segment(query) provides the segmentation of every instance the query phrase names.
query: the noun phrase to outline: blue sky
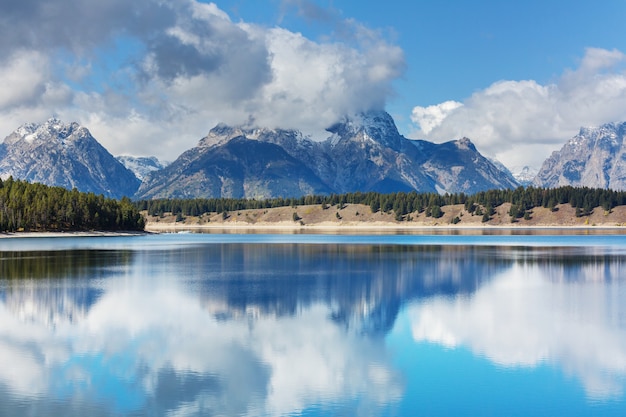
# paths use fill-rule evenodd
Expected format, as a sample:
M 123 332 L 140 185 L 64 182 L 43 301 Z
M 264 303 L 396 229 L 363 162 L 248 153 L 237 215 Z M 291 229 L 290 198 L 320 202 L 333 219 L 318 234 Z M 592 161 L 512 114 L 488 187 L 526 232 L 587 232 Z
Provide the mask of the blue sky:
M 626 2 L 617 0 L 599 2 L 554 0 L 517 2 L 487 1 L 392 2 L 307 0 L 228 0 L 202 3 L 197 0 L 170 0 L 162 4 L 154 0 L 96 2 L 92 0 L 25 1 L 0 4 L 0 51 L 5 58 L 0 65 L 0 76 L 6 87 L 0 97 L 0 129 L 7 135 L 24 122 L 41 122 L 53 115 L 83 124 L 114 154 L 152 155 L 171 160 L 193 145 L 218 122 L 301 129 L 316 139 L 325 138 L 324 128 L 343 115 L 373 107 L 385 107 L 394 117 L 404 136 L 441 142 L 468 136 L 483 154 L 499 159 L 510 167 L 526 165 L 540 166 L 546 157 L 578 132 L 579 127 L 626 120 Z
M 601 2 L 550 0 L 531 0 L 521 3 L 492 0 L 471 2 L 455 0 L 439 1 L 391 2 L 318 0 L 310 2 L 338 19 L 355 19 L 370 28 L 378 30 L 404 50 L 407 64 L 406 74 L 397 84 L 399 96 L 396 100 L 411 105 L 428 105 L 448 100 L 462 100 L 478 89 L 484 89 L 496 81 L 533 79 L 543 84 L 560 76 L 564 69 L 577 67 L 586 47 L 626 50 L 626 31 L 623 23 L 626 16 L 626 2 L 611 0 Z M 301 32 L 312 39 L 320 39 L 332 30 L 332 26 L 320 19 L 306 18 L 296 11 L 295 5 L 288 7 L 279 1 L 228 0 L 216 3 L 234 19 L 261 23 L 270 26 L 279 25 Z M 285 15 L 286 9 L 292 13 Z

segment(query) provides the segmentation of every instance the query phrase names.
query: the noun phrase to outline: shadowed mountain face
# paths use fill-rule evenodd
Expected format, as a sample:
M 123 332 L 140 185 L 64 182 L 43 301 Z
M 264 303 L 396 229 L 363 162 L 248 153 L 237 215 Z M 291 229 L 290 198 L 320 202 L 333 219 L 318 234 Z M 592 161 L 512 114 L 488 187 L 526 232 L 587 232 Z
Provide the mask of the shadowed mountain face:
M 503 189 L 511 189 L 520 185 L 506 168 L 501 168 L 479 153 L 469 138 L 463 138 L 458 140 L 436 145 L 425 141 L 414 141 L 415 145 L 422 149 L 422 153 L 426 158 L 421 165 L 424 171 L 436 182 L 438 191 L 444 191 L 452 193 L 459 192 L 471 194 L 488 189 L 498 188 Z
M 535 185 L 548 188 L 563 186 L 583 186 L 595 188 L 608 188 L 616 190 L 626 190 L 626 123 L 611 123 L 595 128 L 582 128 L 578 135 L 569 140 L 559 151 L 555 151 L 544 163 L 534 181 Z
M 331 191 L 311 170 L 288 154 L 278 145 L 247 139 L 243 136 L 238 136 L 220 145 L 209 147 L 199 146 L 186 152 L 167 168 L 151 174 L 138 191 L 140 198 L 205 198 L 218 197 L 241 198 L 270 198 L 276 196 L 298 196 L 312 194 L 327 194 Z
M 497 188 L 515 188 L 518 184 L 510 173 L 503 171 L 481 155 L 467 138 L 439 145 L 424 141 L 409 140 L 400 135 L 391 116 L 383 111 L 372 111 L 341 120 L 329 129 L 330 137 L 322 142 L 315 142 L 294 130 L 268 129 L 251 129 L 218 125 L 195 147 L 184 153 L 168 167 L 147 177 L 136 195 L 137 198 L 226 197 L 262 198 L 302 196 L 308 194 L 320 194 L 375 191 L 385 193 L 403 191 L 438 192 L 464 192 L 468 193 Z
M 139 185 L 139 180 L 96 141 L 87 129 L 75 123 L 66 124 L 56 119 L 51 119 L 42 125 L 27 124 L 19 128 L 6 138 L 0 148 L 0 175 L 4 178 L 11 176 L 18 179 L 41 183 L 52 186 L 59 186 L 69 189 L 76 188 L 80 191 L 104 195 L 108 197 L 119 198 L 123 196 L 133 196 Z

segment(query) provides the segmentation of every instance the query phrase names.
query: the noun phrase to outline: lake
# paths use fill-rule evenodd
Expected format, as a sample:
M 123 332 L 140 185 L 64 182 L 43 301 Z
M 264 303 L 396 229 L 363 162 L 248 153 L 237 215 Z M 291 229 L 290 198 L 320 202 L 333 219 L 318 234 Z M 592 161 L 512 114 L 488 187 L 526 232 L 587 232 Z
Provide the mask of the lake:
M 538 234 L 400 234 L 386 235 L 280 234 L 172 234 L 114 237 L 0 238 L 0 416 L 594 416 L 623 416 L 626 412 L 626 236 L 616 233 L 560 234 L 550 231 Z

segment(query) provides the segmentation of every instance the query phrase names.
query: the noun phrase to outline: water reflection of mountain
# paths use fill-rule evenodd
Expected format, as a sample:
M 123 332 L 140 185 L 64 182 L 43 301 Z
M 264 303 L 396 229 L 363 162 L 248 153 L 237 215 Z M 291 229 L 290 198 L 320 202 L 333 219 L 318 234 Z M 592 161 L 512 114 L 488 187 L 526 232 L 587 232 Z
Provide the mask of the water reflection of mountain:
M 205 244 L 162 250 L 117 250 L 113 251 L 73 250 L 38 252 L 1 252 L 0 274 L 0 296 L 8 307 L 26 320 L 37 320 L 50 324 L 63 320 L 71 322 L 83 316 L 102 294 L 102 282 L 116 274 L 132 272 L 134 277 L 157 286 L 160 279 L 166 282 L 182 282 L 183 286 L 201 298 L 203 305 L 219 319 L 246 317 L 297 315 L 302 308 L 321 302 L 330 307 L 332 320 L 354 332 L 373 335 L 385 333 L 392 327 L 401 306 L 408 301 L 437 295 L 448 297 L 473 294 L 483 283 L 516 264 L 538 265 L 548 272 L 546 276 L 553 281 L 611 280 L 618 278 L 622 256 L 590 253 L 583 248 L 502 248 L 451 246 L 275 244 Z
M 173 252 L 168 255 L 180 259 L 180 263 L 186 265 L 184 276 L 194 283 L 205 303 L 216 308 L 217 316 L 227 318 L 234 315 L 295 315 L 299 308 L 321 301 L 331 306 L 334 321 L 358 332 L 370 334 L 383 334 L 391 328 L 401 306 L 408 301 L 438 295 L 449 297 L 472 294 L 484 283 L 516 264 L 537 265 L 546 271 L 551 280 L 604 281 L 618 278 L 623 256 L 590 253 L 586 248 L 505 248 L 441 246 L 345 245 L 238 245 L 224 244 Z
M 384 333 L 392 327 L 401 305 L 408 300 L 437 294 L 449 296 L 474 292 L 480 283 L 511 264 L 510 260 L 494 259 L 483 250 L 472 248 L 428 246 L 354 245 L 254 245 L 222 244 L 176 250 L 165 253 L 146 253 L 141 256 L 155 257 L 154 261 L 143 260 L 148 263 L 161 262 L 174 263 L 180 266 L 178 273 L 187 280 L 217 317 L 226 319 L 237 316 L 273 315 L 278 316 L 297 314 L 300 309 L 316 302 L 323 302 L 331 307 L 333 320 L 359 332 L 371 334 Z
M 600 282 L 606 282 L 623 281 L 624 277 L 623 271 L 626 270 L 626 257 L 618 254 L 606 254 L 600 250 L 596 253 L 586 248 L 552 248 L 548 249 L 518 250 L 515 257 L 519 265 L 530 266 L 540 266 L 545 273 L 545 277 L 552 282 L 564 282 L 579 283 L 591 281 Z
M 103 290 L 95 283 L 119 273 L 132 262 L 133 252 L 127 251 L 62 250 L 64 251 L 44 251 L 0 252 L 0 296 L 7 308 L 23 320 L 39 322 L 53 327 L 60 322 L 74 322 L 85 316 L 89 309 L 102 294 Z

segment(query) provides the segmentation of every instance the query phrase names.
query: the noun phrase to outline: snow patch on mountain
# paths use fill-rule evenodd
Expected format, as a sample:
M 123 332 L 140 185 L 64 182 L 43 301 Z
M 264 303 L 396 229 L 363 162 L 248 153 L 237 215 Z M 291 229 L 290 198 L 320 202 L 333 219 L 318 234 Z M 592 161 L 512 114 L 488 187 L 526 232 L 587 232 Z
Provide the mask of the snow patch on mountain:
M 122 155 L 115 158 L 124 165 L 128 170 L 132 171 L 139 180 L 142 180 L 152 172 L 160 170 L 169 165 L 169 162 L 160 160 L 153 156 L 147 157 L 137 157 L 125 155 Z
M 9 135 L 0 146 L 0 177 L 5 178 L 11 177 L 18 179 L 71 189 L 76 187 L 79 191 L 90 192 L 116 198 L 133 195 L 139 185 L 139 180 L 94 139 L 88 130 L 76 123 L 67 124 L 56 118 L 52 118 L 41 124 L 28 123 L 21 126 Z
M 600 188 L 608 188 L 616 190 L 626 190 L 626 122 L 622 123 L 610 123 L 597 127 L 584 127 L 580 129 L 579 134 L 570 139 L 559 151 L 555 151 L 543 164 L 533 183 L 538 186 L 549 187 L 570 186 Z
M 524 166 L 520 167 L 513 167 L 511 171 L 514 177 L 521 185 L 526 186 L 532 184 L 539 171 L 538 169 L 528 166 Z

